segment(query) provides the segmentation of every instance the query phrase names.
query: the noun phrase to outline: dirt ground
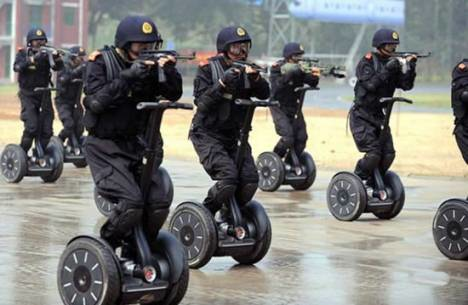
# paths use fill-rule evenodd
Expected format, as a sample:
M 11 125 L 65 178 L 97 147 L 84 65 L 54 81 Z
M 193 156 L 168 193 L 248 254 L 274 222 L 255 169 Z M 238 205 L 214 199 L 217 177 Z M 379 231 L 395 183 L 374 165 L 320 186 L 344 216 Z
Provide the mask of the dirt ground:
M 396 160 L 392 168 L 402 174 L 409 175 L 438 175 L 460 177 L 468 177 L 468 168 L 462 160 L 454 139 L 452 135 L 453 123 L 453 118 L 450 114 L 430 113 L 401 113 L 395 112 L 391 123 L 397 155 Z M 315 108 L 306 108 L 305 113 L 309 136 L 307 150 L 312 153 L 319 168 L 342 170 L 353 170 L 356 161 L 361 155 L 357 150 L 350 133 L 346 134 L 346 120 L 347 112 L 342 110 L 330 110 Z M 180 110 L 166 112 L 162 129 L 165 145 L 165 157 L 170 158 L 176 158 L 197 161 L 197 157 L 187 136 L 193 112 Z M 18 98 L 13 94 L 0 94 L 0 147 L 10 143 L 18 143 L 22 130 L 22 123 L 19 119 L 19 113 L 20 107 Z M 278 138 L 275 132 L 271 116 L 266 109 L 257 109 L 250 138 L 255 156 L 273 148 Z M 57 115 L 54 124 L 54 132 L 58 133 L 61 128 Z

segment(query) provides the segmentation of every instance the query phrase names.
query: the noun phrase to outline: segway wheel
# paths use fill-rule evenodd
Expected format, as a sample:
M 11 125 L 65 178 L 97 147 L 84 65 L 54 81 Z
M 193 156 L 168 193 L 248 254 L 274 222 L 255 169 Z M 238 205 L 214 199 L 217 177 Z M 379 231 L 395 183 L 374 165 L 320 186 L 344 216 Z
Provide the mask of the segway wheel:
M 67 246 L 60 258 L 57 274 L 57 281 L 59 293 L 64 304 L 68 305 L 79 304 L 93 305 L 97 304 L 108 305 L 115 304 L 120 294 L 120 277 L 117 264 L 114 259 L 111 249 L 90 238 L 78 238 Z
M 234 259 L 241 264 L 251 265 L 256 263 L 262 260 L 268 252 L 271 244 L 272 233 L 271 224 L 265 210 L 262 205 L 255 201 L 251 201 L 251 202 L 247 204 L 243 210 L 245 218 L 250 225 L 248 225 L 249 233 L 254 233 L 253 236 L 257 241 L 252 252 L 247 254 L 239 255 L 234 255 L 233 258 Z M 261 234 L 261 237 L 258 236 Z
M 99 212 L 104 216 L 109 217 L 109 216 L 113 210 L 116 204 L 107 198 L 104 197 L 98 193 L 97 188 L 94 188 L 94 198 L 95 204 Z
M 306 190 L 310 188 L 313 184 L 316 178 L 316 166 L 314 161 L 312 157 L 309 153 L 305 152 L 303 152 L 300 157 L 299 160 L 301 164 L 305 167 L 306 175 L 306 176 L 305 180 L 301 181 L 293 181 L 289 184 L 296 190 Z
M 46 183 L 52 183 L 56 181 L 61 175 L 63 171 L 63 165 L 64 161 L 63 154 L 63 147 L 59 138 L 56 139 L 51 141 L 50 140 L 45 151 L 46 158 L 47 156 L 51 164 L 52 168 L 51 172 L 41 176 L 41 179 Z M 55 136 L 51 138 L 56 138 Z
M 26 155 L 23 149 L 18 145 L 10 144 L 5 147 L 0 157 L 0 166 L 2 174 L 7 183 L 16 183 L 20 182 L 27 173 L 27 160 Z
M 405 190 L 400 178 L 397 174 L 391 171 L 388 171 L 384 178 L 385 185 L 389 186 L 392 191 L 392 199 L 394 202 L 391 207 L 390 211 L 378 212 L 373 212 L 374 215 L 381 219 L 391 219 L 395 217 L 402 211 L 405 201 Z
M 217 247 L 217 232 L 213 217 L 210 211 L 200 204 L 189 202 L 184 202 L 178 206 L 170 220 L 169 226 L 169 230 L 183 245 L 187 255 L 188 264 L 190 268 L 198 269 L 202 267 L 210 261 Z
M 257 160 L 256 164 L 259 177 L 259 188 L 264 191 L 269 192 L 273 192 L 277 190 L 284 181 L 285 173 L 284 165 L 282 160 L 276 153 L 272 152 L 265 152 L 260 154 Z
M 367 204 L 367 196 L 365 188 L 360 178 L 352 173 L 346 172 L 342 172 L 335 175 L 332 179 L 327 190 L 327 202 L 329 210 L 336 219 L 343 221 L 352 221 L 360 217 L 360 216 L 364 211 Z
M 164 264 L 170 266 L 168 273 L 163 275 L 162 278 L 169 281 L 170 286 L 163 300 L 158 302 L 147 304 L 149 305 L 164 304 L 175 305 L 180 303 L 185 295 L 188 288 L 189 278 L 189 268 L 184 250 L 182 244 L 178 241 L 174 235 L 166 231 L 162 230 L 158 233 L 158 237 L 152 248 L 157 257 L 157 261 L 161 259 L 165 261 Z
M 451 259 L 460 260 L 464 260 L 468 259 L 468 201 L 460 199 L 450 199 L 441 204 L 433 220 L 433 235 L 435 243 L 442 254 Z
M 57 136 L 53 136 L 51 137 L 49 142 L 51 142 L 58 147 L 60 147 L 60 148 L 62 152 L 63 155 L 64 153 L 64 144 L 62 140 L 58 137 Z

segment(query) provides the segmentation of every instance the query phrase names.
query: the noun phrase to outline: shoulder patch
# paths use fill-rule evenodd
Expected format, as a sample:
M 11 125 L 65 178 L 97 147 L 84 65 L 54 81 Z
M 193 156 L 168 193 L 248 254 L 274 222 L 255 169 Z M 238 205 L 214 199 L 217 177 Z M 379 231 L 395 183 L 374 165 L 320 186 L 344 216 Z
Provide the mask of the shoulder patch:
M 101 55 L 101 52 L 97 50 L 93 52 L 88 56 L 88 60 L 91 61 L 95 61 L 97 57 Z
M 466 66 L 465 63 L 461 63 L 458 65 L 458 69 L 462 71 L 466 70 Z
M 364 57 L 368 60 L 371 60 L 372 58 L 372 53 L 371 52 L 367 53 Z

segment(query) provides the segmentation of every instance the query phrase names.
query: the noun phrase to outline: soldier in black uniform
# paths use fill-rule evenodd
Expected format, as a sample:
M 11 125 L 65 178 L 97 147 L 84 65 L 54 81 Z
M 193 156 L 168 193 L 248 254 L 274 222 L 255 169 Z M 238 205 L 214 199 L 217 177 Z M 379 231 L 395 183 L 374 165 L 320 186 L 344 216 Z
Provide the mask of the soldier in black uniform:
M 270 107 L 275 126 L 276 132 L 281 138 L 274 148 L 274 152 L 283 158 L 290 147 L 294 147 L 297 155 L 300 156 L 305 148 L 308 137 L 307 133 L 306 124 L 303 116 L 302 109 L 298 109 L 298 103 L 301 93 L 293 91 L 295 88 L 300 87 L 306 84 L 312 87 L 317 87 L 319 80 L 320 70 L 316 68 L 312 69 L 311 73 L 306 73 L 299 63 L 304 53 L 303 47 L 298 43 L 293 42 L 285 45 L 283 51 L 283 59 L 275 63 L 271 68 L 270 81 L 272 89 L 272 99 L 279 101 L 280 107 Z
M 455 119 L 455 127 L 454 132 L 456 140 L 462 154 L 464 160 L 468 165 L 468 59 L 463 59 L 454 69 L 452 75 L 452 106 Z
M 123 19 L 118 26 L 115 37 L 115 46 L 107 47 L 90 55 L 87 67 L 85 90 L 86 97 L 84 101 L 85 109 L 84 124 L 89 133 L 84 146 L 84 151 L 98 192 L 103 196 L 115 199 L 119 202 L 101 229 L 101 236 L 114 246 L 119 245 L 122 239 L 129 235 L 132 229 L 141 220 L 144 205 L 139 183 L 145 146 L 144 133 L 148 123 L 149 113 L 136 110 L 137 103 L 144 101 L 155 101 L 158 95 L 172 101 L 178 100 L 182 94 L 182 78 L 175 67 L 176 59 L 171 56 L 159 59 L 156 65 L 150 66 L 145 62 L 138 60 L 139 52 L 143 50 L 157 49 L 162 45 L 162 40 L 153 21 L 149 17 L 131 16 Z M 146 212 L 153 214 L 168 214 L 170 202 L 148 202 Z M 163 156 L 161 135 L 158 146 L 156 167 L 160 166 Z M 158 82 L 158 69 L 162 69 L 166 78 L 166 82 Z M 152 228 L 157 231 L 163 224 L 151 223 Z
M 232 66 L 232 60 L 243 60 L 247 59 L 251 45 L 251 39 L 246 30 L 241 27 L 230 26 L 221 30 L 217 37 L 217 50 L 219 54 L 200 64 L 194 83 L 194 94 L 197 110 L 192 122 L 192 126 L 189 136 L 204 168 L 213 180 L 218 181 L 210 189 L 203 204 L 214 214 L 234 193 L 238 203 L 242 206 L 251 200 L 256 191 L 258 184 L 258 176 L 250 145 L 247 145 L 242 169 L 238 171 L 234 160 L 237 149 L 237 144 L 240 134 L 240 130 L 246 111 L 246 107 L 236 105 L 234 101 L 238 98 L 247 99 L 254 97 L 261 99 L 267 99 L 270 92 L 268 82 L 254 69 L 248 66 L 243 72 Z M 244 77 L 248 77 L 250 88 L 245 87 Z
M 364 180 L 368 180 L 368 184 L 372 182 L 370 178 L 374 169 L 378 167 L 383 175 L 390 167 L 395 157 L 395 151 L 390 130 L 381 144 L 378 138 L 384 121 L 383 105 L 378 101 L 383 97 L 392 97 L 396 89 L 412 90 L 416 74 L 415 70 L 417 58 L 413 55 L 406 58 L 409 62 L 409 69 L 403 74 L 400 61 L 391 55 L 396 51 L 399 41 L 398 33 L 390 29 L 380 29 L 374 35 L 372 44 L 376 51 L 367 53 L 360 61 L 356 69 L 357 82 L 354 89 L 355 93 L 354 104 L 350 111 L 350 125 L 355 143 L 360 152 L 365 153 L 364 157 L 357 162 L 355 173 Z
M 74 134 L 77 140 L 79 141 L 84 129 L 82 122 L 83 116 L 83 108 L 81 104 L 81 96 L 83 84 L 83 77 L 85 73 L 86 65 L 85 57 L 86 53 L 84 49 L 78 46 L 75 46 L 69 49 L 70 52 L 64 61 L 64 69 L 58 72 L 57 79 L 57 95 L 55 101 L 56 108 L 60 119 L 62 121 L 63 127 L 58 136 L 63 142 Z
M 34 92 L 34 89 L 38 87 L 48 87 L 51 82 L 51 69 L 57 71 L 63 67 L 63 62 L 58 52 L 53 53 L 54 64 L 51 68 L 47 52 L 41 51 L 40 47 L 46 45 L 47 41 L 46 33 L 41 28 L 33 28 L 27 34 L 27 47 L 19 49 L 14 62 L 14 71 L 18 73 L 19 91 L 18 95 L 21 101 L 21 119 L 24 123 L 24 129 L 21 141 L 21 146 L 27 154 L 32 145 L 33 140 L 38 136 L 41 145 L 45 150 L 53 133 L 52 125 L 54 117 L 50 91 Z

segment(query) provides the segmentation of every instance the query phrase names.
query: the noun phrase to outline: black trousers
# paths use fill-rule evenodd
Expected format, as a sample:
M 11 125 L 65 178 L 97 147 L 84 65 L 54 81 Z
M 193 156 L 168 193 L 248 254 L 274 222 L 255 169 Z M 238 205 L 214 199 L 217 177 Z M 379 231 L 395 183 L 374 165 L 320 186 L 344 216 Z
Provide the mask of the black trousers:
M 456 140 L 458 146 L 461 152 L 463 158 L 466 163 L 468 164 L 468 126 L 465 126 L 461 124 L 458 124 L 455 128 L 454 133 Z
M 63 129 L 59 132 L 59 137 L 64 141 L 74 135 L 78 141 L 79 141 L 84 131 L 83 120 L 83 108 L 80 103 L 76 104 L 73 104 L 67 101 L 57 98 L 55 103 L 59 118 L 63 125 Z
M 229 138 L 196 128 L 190 132 L 190 138 L 201 163 L 205 170 L 216 183 L 209 191 L 205 203 L 212 212 L 214 212 L 219 209 L 227 198 L 234 195 L 238 203 L 242 206 L 251 200 L 255 193 L 258 183 L 258 175 L 255 163 L 252 155 L 251 146 L 247 144 L 243 156 L 242 168 L 238 169 L 235 159 L 237 151 L 237 139 Z
M 145 205 L 150 205 L 143 202 L 143 196 L 140 186 L 140 181 L 142 166 L 143 149 L 136 140 L 118 140 L 102 139 L 92 136 L 88 136 L 84 146 L 84 150 L 87 162 L 91 171 L 97 190 L 100 195 L 109 198 L 113 201 L 118 203 L 106 222 L 101 229 L 101 236 L 114 245 L 120 240 L 130 234 L 134 226 L 141 222 Z M 158 145 L 157 154 L 157 161 L 155 165 L 156 170 L 162 162 L 162 139 Z M 153 199 L 157 202 L 165 202 L 164 198 Z M 164 207 L 168 209 L 167 203 L 163 203 Z
M 350 125 L 355 143 L 359 151 L 365 153 L 364 157 L 357 162 L 355 173 L 363 179 L 367 179 L 371 176 L 374 169 L 378 167 L 383 176 L 392 164 L 395 157 L 395 151 L 390 126 L 387 133 L 381 137 L 382 127 L 384 123 L 384 119 L 383 115 L 378 115 L 367 112 L 363 109 L 355 106 L 350 109 Z
M 23 134 L 21 140 L 21 146 L 25 152 L 28 152 L 32 145 L 34 139 L 38 138 L 43 148 L 46 148 L 50 139 L 53 134 L 53 123 L 54 115 L 50 92 L 46 92 L 35 94 L 27 94 L 20 91 L 19 96 L 21 103 L 21 113 L 20 117 L 24 124 Z
M 306 125 L 302 112 L 301 112 L 296 119 L 294 116 L 288 115 L 279 107 L 270 107 L 271 112 L 275 126 L 276 133 L 281 137 L 274 149 L 274 152 L 278 154 L 280 157 L 284 157 L 289 148 L 294 147 L 297 156 L 300 156 L 305 149 L 308 137 Z

